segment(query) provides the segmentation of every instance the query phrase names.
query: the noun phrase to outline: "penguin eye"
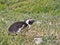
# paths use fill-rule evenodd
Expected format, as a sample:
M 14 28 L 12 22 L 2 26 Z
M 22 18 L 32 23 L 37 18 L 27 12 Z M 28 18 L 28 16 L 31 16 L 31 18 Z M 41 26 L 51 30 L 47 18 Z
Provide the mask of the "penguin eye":
M 32 25 L 34 21 L 32 20 L 33 21 L 29 21 L 29 25 L 30 23 Z

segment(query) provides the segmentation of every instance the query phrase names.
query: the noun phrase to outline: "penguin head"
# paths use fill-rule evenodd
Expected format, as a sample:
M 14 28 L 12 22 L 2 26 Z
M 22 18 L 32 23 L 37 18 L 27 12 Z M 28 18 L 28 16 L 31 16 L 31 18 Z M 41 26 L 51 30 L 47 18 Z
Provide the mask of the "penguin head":
M 33 19 L 27 19 L 25 22 L 26 24 L 31 25 L 36 21 Z

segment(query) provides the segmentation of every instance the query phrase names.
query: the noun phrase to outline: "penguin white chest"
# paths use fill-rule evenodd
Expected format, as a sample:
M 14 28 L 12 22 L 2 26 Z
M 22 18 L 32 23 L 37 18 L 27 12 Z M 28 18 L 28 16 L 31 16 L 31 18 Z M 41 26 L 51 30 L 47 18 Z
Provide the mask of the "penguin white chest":
M 19 28 L 17 32 L 21 32 L 21 31 L 24 27 L 24 25 L 20 28 Z

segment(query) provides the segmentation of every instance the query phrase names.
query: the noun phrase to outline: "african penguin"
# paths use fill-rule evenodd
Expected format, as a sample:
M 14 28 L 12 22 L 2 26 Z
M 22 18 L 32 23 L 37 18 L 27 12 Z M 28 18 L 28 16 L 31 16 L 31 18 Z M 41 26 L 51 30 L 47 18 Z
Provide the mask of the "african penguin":
M 11 25 L 8 30 L 8 35 L 12 34 L 10 33 L 15 33 L 17 36 L 17 33 L 22 31 L 22 29 L 26 28 L 28 25 L 30 29 L 30 25 L 31 25 L 36 21 L 33 19 L 28 19 L 22 22 L 16 22 Z

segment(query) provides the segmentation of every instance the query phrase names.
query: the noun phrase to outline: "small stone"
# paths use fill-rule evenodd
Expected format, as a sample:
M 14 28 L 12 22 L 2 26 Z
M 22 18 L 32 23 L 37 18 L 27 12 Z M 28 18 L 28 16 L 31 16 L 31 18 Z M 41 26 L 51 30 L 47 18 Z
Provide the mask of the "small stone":
M 35 45 L 36 43 L 37 45 L 41 43 L 42 42 L 42 38 L 34 38 Z

